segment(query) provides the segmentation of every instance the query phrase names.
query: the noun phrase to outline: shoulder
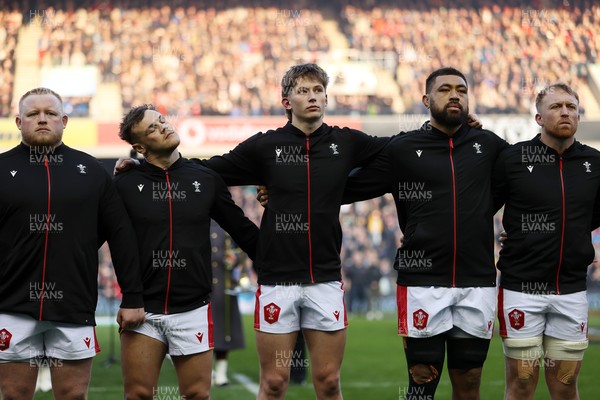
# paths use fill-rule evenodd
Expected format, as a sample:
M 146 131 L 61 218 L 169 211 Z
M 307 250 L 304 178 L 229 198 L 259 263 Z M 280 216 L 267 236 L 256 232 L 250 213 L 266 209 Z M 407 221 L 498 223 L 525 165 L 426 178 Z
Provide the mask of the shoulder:
M 476 128 L 470 127 L 467 133 L 471 136 L 479 138 L 486 139 L 500 143 L 504 143 L 506 148 L 508 144 L 505 140 L 496 134 L 495 132 L 485 129 Z
M 22 151 L 20 151 L 22 145 L 18 145 L 4 152 L 0 153 L 0 159 L 12 157 L 18 154 L 26 154 Z
M 387 136 L 376 136 L 370 135 L 362 131 L 348 127 L 331 126 L 327 126 L 327 130 L 323 133 L 326 135 L 331 135 L 337 139 L 356 143 L 361 145 L 370 144 L 375 144 L 383 146 L 390 142 L 391 137 Z
M 199 175 L 219 182 L 223 182 L 222 178 L 218 173 L 211 169 L 206 167 L 203 165 L 196 162 L 192 159 L 182 159 L 182 167 L 184 174 L 191 174 L 197 176 Z
M 65 154 L 65 162 L 74 163 L 77 168 L 79 168 L 81 174 L 90 173 L 97 173 L 109 175 L 108 171 L 105 168 L 100 161 L 91 155 L 82 151 L 71 148 L 65 145 L 63 150 L 63 154 Z
M 265 131 L 261 131 L 249 137 L 246 141 L 247 142 L 260 141 L 272 139 L 277 137 L 276 135 L 286 134 L 290 132 L 289 131 L 284 125 L 284 127 L 280 127 L 275 129 L 270 129 Z
M 577 141 L 577 146 L 578 150 L 584 154 L 586 156 L 592 157 L 598 159 L 600 159 L 600 151 L 595 148 Z
M 500 153 L 497 159 L 505 161 L 517 157 L 521 160 L 523 154 L 528 153 L 524 148 L 540 145 L 531 140 L 526 140 L 528 141 L 523 141 L 512 144 L 507 145 Z

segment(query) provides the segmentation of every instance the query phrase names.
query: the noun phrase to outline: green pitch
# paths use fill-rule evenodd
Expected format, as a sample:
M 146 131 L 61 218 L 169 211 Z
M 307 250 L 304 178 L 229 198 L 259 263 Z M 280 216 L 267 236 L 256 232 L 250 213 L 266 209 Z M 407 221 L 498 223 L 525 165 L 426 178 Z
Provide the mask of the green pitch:
M 396 322 L 391 314 L 382 321 L 368 321 L 362 318 L 349 318 L 348 339 L 342 373 L 342 383 L 344 398 L 348 400 L 400 400 L 407 391 L 407 376 L 401 338 L 396 335 Z M 245 378 L 249 387 L 258 382 L 258 363 L 255 349 L 254 334 L 252 327 L 252 316 L 245 316 L 244 322 L 247 341 L 247 350 L 231 352 L 229 373 L 231 384 L 223 388 L 214 388 L 210 397 L 214 400 L 236 400 L 255 399 L 254 395 L 233 376 Z M 102 351 L 94 360 L 89 396 L 90 400 L 119 400 L 123 398 L 121 373 L 119 364 L 107 365 L 106 361 L 110 352 L 109 339 L 109 327 L 98 327 L 97 332 Z M 491 344 L 488 359 L 484 367 L 482 383 L 482 399 L 488 400 L 503 399 L 504 379 L 503 359 L 500 339 L 496 334 Z M 600 369 L 600 345 L 592 343 L 586 353 L 579 380 L 580 398 L 585 399 L 597 398 L 600 391 L 600 381 L 597 377 L 597 373 Z M 156 400 L 170 400 L 179 399 L 176 376 L 173 368 L 169 361 L 164 362 Z M 311 381 L 303 386 L 290 386 L 286 399 L 305 399 L 314 398 Z M 445 369 L 437 392 L 436 400 L 450 399 L 450 383 Z M 550 399 L 541 375 L 535 399 Z M 43 394 L 37 393 L 35 399 L 53 399 L 52 395 L 48 393 Z M 592 319 L 589 324 L 598 326 L 600 321 Z

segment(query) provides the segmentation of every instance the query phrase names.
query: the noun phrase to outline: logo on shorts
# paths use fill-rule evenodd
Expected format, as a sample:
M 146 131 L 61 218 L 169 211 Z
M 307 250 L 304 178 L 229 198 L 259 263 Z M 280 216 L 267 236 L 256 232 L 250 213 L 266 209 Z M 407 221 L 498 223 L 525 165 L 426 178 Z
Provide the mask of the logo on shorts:
M 203 338 L 204 334 L 204 332 L 198 332 L 196 335 L 196 336 L 200 343 L 202 343 Z
M 333 312 L 334 317 L 335 315 L 336 320 L 340 321 L 339 320 L 340 312 L 341 311 L 337 310 Z
M 428 313 L 421 309 L 419 309 L 413 313 L 413 324 L 416 329 L 421 330 L 426 328 L 428 321 Z
M 12 337 L 12 335 L 7 329 L 3 328 L 0 332 L 0 351 L 4 351 L 10 347 L 10 341 Z
M 90 348 L 91 341 L 92 340 L 88 337 L 84 338 L 83 340 L 88 348 Z
M 585 324 L 585 322 L 581 322 L 580 326 L 581 328 L 581 332 L 584 332 Z
M 525 325 L 525 317 L 524 312 L 521 311 L 517 309 L 514 309 L 508 314 L 511 327 L 514 329 L 519 330 Z
M 492 326 L 492 321 L 490 321 L 492 320 L 488 321 L 488 332 Z
M 264 307 L 264 317 L 265 321 L 271 324 L 272 324 L 278 321 L 281 309 L 281 308 L 274 303 L 270 303 Z

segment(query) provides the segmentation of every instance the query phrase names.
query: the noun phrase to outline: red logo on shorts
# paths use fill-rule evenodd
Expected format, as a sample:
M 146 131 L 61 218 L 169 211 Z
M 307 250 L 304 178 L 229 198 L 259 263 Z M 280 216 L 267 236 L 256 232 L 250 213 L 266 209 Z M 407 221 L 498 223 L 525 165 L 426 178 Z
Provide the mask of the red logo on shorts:
M 83 340 L 88 348 L 90 348 L 91 341 L 92 340 L 88 337 L 84 338 Z
M 426 328 L 428 321 L 428 313 L 421 309 L 419 309 L 413 313 L 413 324 L 416 329 L 421 330 Z
M 585 322 L 583 322 L 580 324 L 581 330 L 581 332 L 584 332 L 585 324 Z
M 202 343 L 204 332 L 198 332 L 196 335 L 196 336 L 200 343 Z
M 490 321 L 492 320 L 488 321 L 488 332 L 492 326 L 492 321 Z
M 274 303 L 270 303 L 264 307 L 264 317 L 265 321 L 271 324 L 277 322 L 280 314 L 281 308 Z
M 7 329 L 3 328 L 0 332 L 0 351 L 4 351 L 10 347 L 10 341 L 12 337 L 12 335 Z
M 513 309 L 508 315 L 511 327 L 516 330 L 520 330 L 525 324 L 525 317 L 524 312 L 521 311 L 517 309 Z
M 334 315 L 336 319 L 337 320 L 339 321 L 340 312 L 337 310 L 333 312 Z

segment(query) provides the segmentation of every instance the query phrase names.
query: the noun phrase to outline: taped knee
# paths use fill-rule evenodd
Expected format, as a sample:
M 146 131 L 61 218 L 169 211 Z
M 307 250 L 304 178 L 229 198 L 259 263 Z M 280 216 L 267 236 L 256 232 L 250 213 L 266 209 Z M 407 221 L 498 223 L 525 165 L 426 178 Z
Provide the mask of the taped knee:
M 580 341 L 568 341 L 548 336 L 544 336 L 544 348 L 546 352 L 546 357 L 555 360 L 567 360 L 580 361 L 583 359 L 584 351 L 587 348 L 589 343 L 587 339 Z
M 556 379 L 567 385 L 573 384 L 576 380 L 577 374 L 577 368 L 580 362 L 583 358 L 584 352 L 588 345 L 588 340 L 578 341 L 570 341 L 559 339 L 553 337 L 545 336 L 544 339 L 544 347 L 546 351 L 546 357 L 552 360 L 555 360 L 557 364 L 556 371 Z
M 444 359 L 445 338 L 440 335 L 427 338 L 406 338 L 406 346 L 405 350 L 410 376 L 414 383 L 420 385 L 429 383 L 438 380 L 443 367 Z
M 465 338 L 451 339 L 447 341 L 448 355 L 448 368 L 465 371 L 482 367 L 487 357 L 488 349 L 489 351 L 490 339 L 474 338 Z
M 505 356 L 517 360 L 517 372 L 519 380 L 523 380 L 528 381 L 534 376 L 534 367 L 539 366 L 539 361 L 543 354 L 542 343 L 543 339 L 541 335 L 536 337 L 528 338 L 503 338 L 503 348 Z
M 579 361 L 571 360 L 563 360 L 557 361 L 558 367 L 556 370 L 556 376 L 557 380 L 566 385 L 570 385 L 576 383 L 577 372 L 577 368 L 579 364 Z

